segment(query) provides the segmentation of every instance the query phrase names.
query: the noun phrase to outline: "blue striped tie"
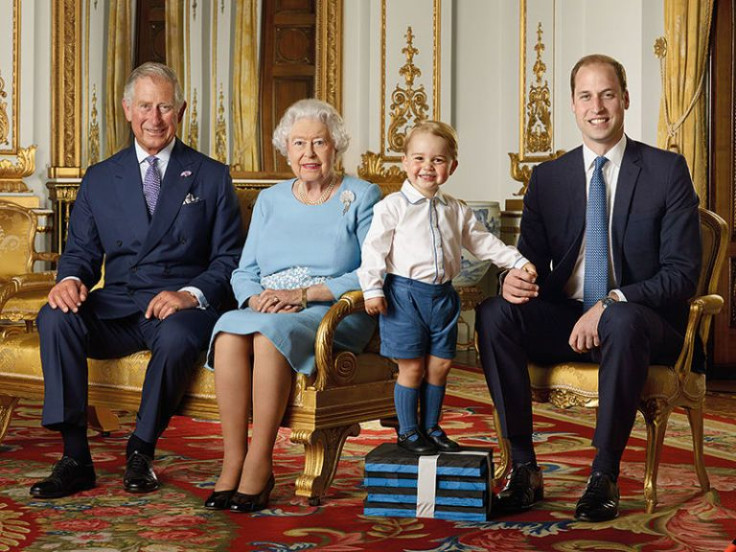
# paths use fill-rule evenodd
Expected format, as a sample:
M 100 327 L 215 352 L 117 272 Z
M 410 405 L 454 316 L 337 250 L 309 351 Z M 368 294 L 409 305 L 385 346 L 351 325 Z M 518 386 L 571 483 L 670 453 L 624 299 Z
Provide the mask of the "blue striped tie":
M 161 182 L 161 177 L 157 165 L 159 159 L 154 156 L 148 156 L 145 160 L 149 165 L 144 177 L 143 186 L 143 191 L 150 216 L 154 214 L 160 190 Z
M 585 274 L 584 279 L 584 296 L 583 303 L 585 312 L 596 303 L 608 294 L 608 222 L 606 188 L 602 168 L 609 159 L 601 156 L 595 159 L 595 165 L 589 188 L 586 216 Z

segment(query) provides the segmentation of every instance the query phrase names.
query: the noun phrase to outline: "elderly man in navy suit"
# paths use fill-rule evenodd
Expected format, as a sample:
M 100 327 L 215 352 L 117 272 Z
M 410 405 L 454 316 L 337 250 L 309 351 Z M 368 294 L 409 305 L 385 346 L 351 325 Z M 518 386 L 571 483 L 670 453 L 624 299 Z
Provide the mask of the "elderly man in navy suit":
M 87 438 L 87 358 L 118 358 L 146 348 L 153 352 L 146 373 L 135 429 L 128 442 L 124 487 L 128 492 L 148 492 L 160 487 L 153 468 L 155 446 L 182 397 L 197 358 L 229 296 L 229 280 L 242 246 L 240 211 L 227 167 L 195 151 L 176 139 L 176 131 L 186 106 L 176 74 L 164 64 L 146 63 L 132 71 L 124 89 L 123 108 L 135 138 L 135 144 L 87 170 L 72 210 L 65 250 L 59 262 L 57 282 L 38 318 L 45 389 L 42 425 L 62 433 L 64 454 L 49 477 L 32 485 L 31 496 L 54 499 L 94 487 L 96 478 Z M 103 263 L 105 286 L 90 292 L 100 278 Z
M 592 55 L 580 59 L 571 72 L 572 107 L 584 144 L 556 160 L 540 164 L 533 171 L 524 201 L 519 250 L 538 268 L 538 276 L 511 269 L 502 282 L 501 296 L 484 301 L 478 308 L 477 326 L 481 361 L 505 436 L 510 440 L 512 469 L 497 502 L 502 512 L 524 511 L 543 498 L 542 473 L 537 465 L 532 443 L 532 411 L 527 359 L 543 364 L 565 361 L 590 361 L 599 363 L 599 410 L 593 443 L 597 450 L 587 486 L 576 507 L 575 518 L 585 521 L 604 521 L 618 516 L 619 499 L 618 478 L 620 460 L 630 434 L 649 363 L 674 363 L 683 341 L 689 298 L 695 293 L 701 262 L 698 203 L 684 157 L 634 141 L 624 134 L 624 114 L 630 103 L 623 65 L 608 56 Z

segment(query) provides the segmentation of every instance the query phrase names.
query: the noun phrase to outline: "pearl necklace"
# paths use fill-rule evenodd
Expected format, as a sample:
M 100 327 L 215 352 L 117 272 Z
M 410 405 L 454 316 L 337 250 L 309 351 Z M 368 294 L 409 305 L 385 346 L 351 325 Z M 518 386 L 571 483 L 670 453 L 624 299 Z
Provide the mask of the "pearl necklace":
M 299 180 L 297 184 L 297 194 L 300 201 L 305 204 L 310 205 L 319 205 L 325 203 L 329 197 L 336 182 L 334 174 L 329 184 L 316 201 L 309 200 L 306 194 L 306 186 L 303 181 Z

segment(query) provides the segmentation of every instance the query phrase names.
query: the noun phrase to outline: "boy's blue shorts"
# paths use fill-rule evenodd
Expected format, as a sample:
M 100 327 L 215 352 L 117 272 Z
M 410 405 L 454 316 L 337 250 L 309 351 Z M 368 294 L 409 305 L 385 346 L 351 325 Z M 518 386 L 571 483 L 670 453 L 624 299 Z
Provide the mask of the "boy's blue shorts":
M 457 336 L 457 323 L 460 313 L 460 298 L 450 282 L 438 285 L 429 284 L 387 273 L 384 285 L 384 291 L 387 303 L 387 314 L 380 316 L 379 322 L 381 342 L 381 354 L 386 357 L 401 359 L 417 358 L 432 355 L 440 358 L 451 359 L 455 357 Z

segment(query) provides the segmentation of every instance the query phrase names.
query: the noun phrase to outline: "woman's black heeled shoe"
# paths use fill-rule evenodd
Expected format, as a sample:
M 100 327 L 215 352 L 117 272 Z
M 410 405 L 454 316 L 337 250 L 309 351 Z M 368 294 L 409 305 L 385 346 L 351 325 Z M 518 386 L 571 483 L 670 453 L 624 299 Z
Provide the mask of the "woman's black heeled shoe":
M 226 510 L 230 508 L 231 500 L 236 491 L 236 488 L 231 490 L 221 491 L 215 491 L 211 493 L 209 497 L 205 500 L 204 505 L 205 509 L 218 510 Z
M 267 507 L 271 492 L 275 485 L 275 479 L 272 473 L 263 490 L 259 493 L 255 495 L 235 492 L 230 501 L 230 512 L 249 513 L 262 510 Z

